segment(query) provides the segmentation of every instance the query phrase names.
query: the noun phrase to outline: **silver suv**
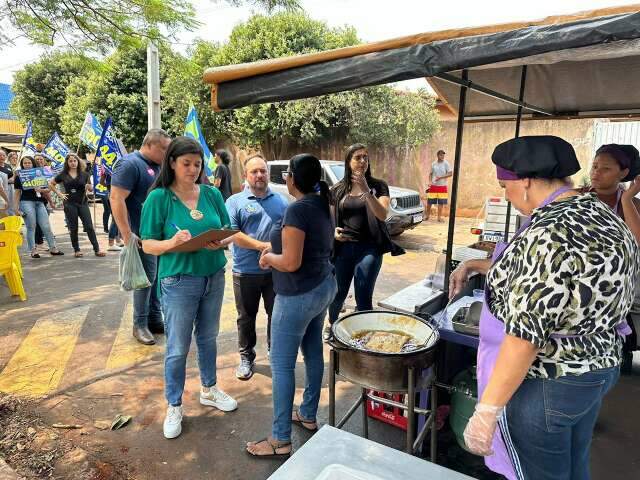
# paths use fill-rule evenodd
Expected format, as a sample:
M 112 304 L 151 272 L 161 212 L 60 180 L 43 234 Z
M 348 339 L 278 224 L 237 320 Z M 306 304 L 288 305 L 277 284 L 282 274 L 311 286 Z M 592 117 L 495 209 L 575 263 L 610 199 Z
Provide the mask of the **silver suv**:
M 390 235 L 398 235 L 407 229 L 413 228 L 423 221 L 424 209 L 418 192 L 410 189 L 389 186 L 391 199 L 389 212 L 386 222 Z M 286 185 L 282 177 L 282 172 L 288 170 L 289 160 L 275 160 L 268 162 L 270 174 L 270 188 L 275 191 L 288 196 Z M 330 187 L 334 185 L 344 177 L 344 163 L 337 161 L 321 160 L 323 171 L 322 180 L 326 181 Z

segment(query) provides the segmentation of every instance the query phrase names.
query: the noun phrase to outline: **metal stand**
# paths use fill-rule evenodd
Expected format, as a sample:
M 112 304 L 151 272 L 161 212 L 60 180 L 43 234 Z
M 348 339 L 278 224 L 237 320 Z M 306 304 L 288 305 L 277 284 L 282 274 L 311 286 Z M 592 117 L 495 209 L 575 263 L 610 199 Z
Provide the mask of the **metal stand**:
M 341 428 L 358 409 L 362 407 L 363 436 L 368 439 L 368 431 L 367 400 L 398 408 L 407 411 L 407 420 L 406 452 L 412 455 L 418 451 L 426 437 L 427 432 L 431 431 L 430 446 L 430 459 L 434 464 L 436 460 L 437 440 L 437 431 L 435 427 L 435 422 L 437 395 L 435 383 L 435 367 L 433 367 L 427 381 L 430 391 L 430 409 L 419 408 L 415 406 L 416 384 L 416 373 L 414 368 L 408 368 L 408 391 L 393 392 L 407 395 L 407 405 L 369 393 L 370 387 L 358 384 L 361 388 L 361 394 L 357 401 L 350 407 L 342 419 L 336 423 L 335 408 L 335 391 L 336 377 L 339 373 L 339 360 L 337 352 L 332 348 L 329 354 L 329 425 Z M 427 416 L 424 426 L 416 436 L 415 413 Z M 355 384 L 355 382 L 345 378 L 345 380 Z

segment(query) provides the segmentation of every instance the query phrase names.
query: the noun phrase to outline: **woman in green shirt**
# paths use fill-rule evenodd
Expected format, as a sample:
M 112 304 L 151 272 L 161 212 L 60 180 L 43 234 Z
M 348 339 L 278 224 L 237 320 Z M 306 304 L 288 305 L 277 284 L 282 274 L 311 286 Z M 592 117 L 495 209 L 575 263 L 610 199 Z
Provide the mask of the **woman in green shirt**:
M 221 228 L 230 222 L 220 191 L 213 187 L 199 184 L 203 167 L 203 152 L 198 142 L 188 137 L 176 137 L 169 146 L 159 174 L 143 206 L 140 231 L 143 251 L 159 257 L 158 277 L 167 341 L 165 357 L 165 395 L 169 406 L 163 428 L 165 438 L 174 438 L 180 435 L 183 412 L 182 403 L 186 371 L 186 360 L 193 332 L 195 332 L 201 381 L 200 403 L 226 411 L 237 409 L 237 402 L 216 386 L 217 337 L 225 283 L 224 270 L 226 259 L 219 242 L 211 242 L 206 248 L 190 253 L 168 252 L 173 248 L 212 228 Z

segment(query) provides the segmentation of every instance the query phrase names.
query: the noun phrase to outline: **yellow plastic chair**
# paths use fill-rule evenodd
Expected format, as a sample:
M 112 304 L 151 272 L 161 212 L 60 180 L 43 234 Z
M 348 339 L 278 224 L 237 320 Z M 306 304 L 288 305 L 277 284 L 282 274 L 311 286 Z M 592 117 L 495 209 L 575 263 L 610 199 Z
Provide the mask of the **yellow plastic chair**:
M 22 301 L 25 301 L 27 298 L 22 281 L 21 269 L 19 257 L 16 253 L 21 236 L 18 232 L 4 230 L 0 232 L 0 274 L 3 275 L 9 287 L 11 294 L 19 296 Z
M 0 224 L 3 224 L 5 231 L 11 231 L 20 233 L 24 222 L 23 218 L 20 216 L 9 216 L 0 219 Z M 23 243 L 23 239 L 22 235 L 19 235 L 17 246 L 14 252 L 15 256 L 15 262 L 18 266 L 21 279 L 23 276 L 22 267 L 19 254 L 19 249 Z
M 0 219 L 0 224 L 5 224 L 5 230 L 10 231 L 14 231 L 19 232 L 23 224 L 23 218 L 20 216 L 8 216 Z

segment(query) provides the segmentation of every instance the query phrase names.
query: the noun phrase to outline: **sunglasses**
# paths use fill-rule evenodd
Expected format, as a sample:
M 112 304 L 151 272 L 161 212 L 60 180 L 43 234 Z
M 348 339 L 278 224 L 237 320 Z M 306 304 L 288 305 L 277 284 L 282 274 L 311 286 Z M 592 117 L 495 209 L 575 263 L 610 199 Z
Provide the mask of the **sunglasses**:
M 280 174 L 282 175 L 282 179 L 286 181 L 288 177 L 292 175 L 292 172 L 288 171 L 284 171 Z

